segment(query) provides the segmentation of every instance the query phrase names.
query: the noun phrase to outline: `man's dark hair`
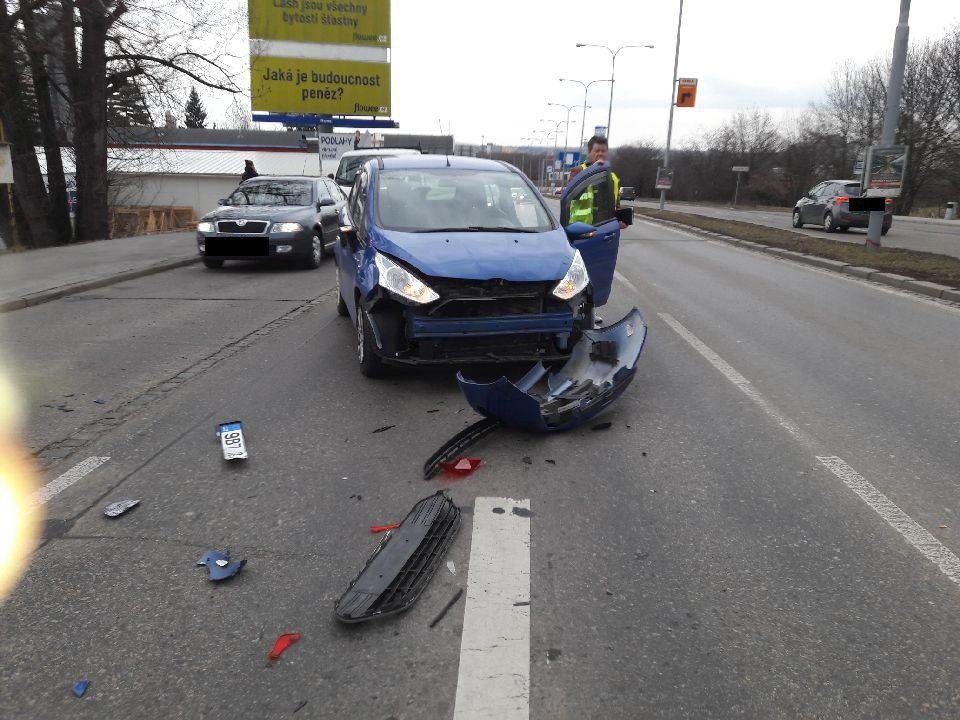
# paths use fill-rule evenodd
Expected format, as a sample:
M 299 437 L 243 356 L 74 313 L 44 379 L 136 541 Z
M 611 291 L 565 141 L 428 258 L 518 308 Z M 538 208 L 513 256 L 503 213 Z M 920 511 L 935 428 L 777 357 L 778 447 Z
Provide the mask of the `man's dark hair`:
M 605 136 L 597 135 L 593 135 L 588 141 L 588 151 L 592 151 L 593 147 L 597 144 L 608 145 L 608 141 Z

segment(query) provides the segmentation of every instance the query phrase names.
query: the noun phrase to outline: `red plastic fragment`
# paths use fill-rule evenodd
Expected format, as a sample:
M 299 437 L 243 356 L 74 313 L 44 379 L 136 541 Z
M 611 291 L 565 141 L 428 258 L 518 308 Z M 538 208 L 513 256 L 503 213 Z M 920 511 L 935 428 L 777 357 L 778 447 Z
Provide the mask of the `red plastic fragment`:
M 386 531 L 396 529 L 401 525 L 397 524 L 392 524 L 377 526 L 370 526 L 370 532 L 374 534 L 380 533 Z
M 483 460 L 479 458 L 460 457 L 452 461 L 440 464 L 441 466 L 448 475 L 459 477 L 465 477 L 469 475 L 483 464 Z
M 276 662 L 286 649 L 301 639 L 302 635 L 299 633 L 286 633 L 279 636 L 275 642 L 268 656 L 270 662 Z

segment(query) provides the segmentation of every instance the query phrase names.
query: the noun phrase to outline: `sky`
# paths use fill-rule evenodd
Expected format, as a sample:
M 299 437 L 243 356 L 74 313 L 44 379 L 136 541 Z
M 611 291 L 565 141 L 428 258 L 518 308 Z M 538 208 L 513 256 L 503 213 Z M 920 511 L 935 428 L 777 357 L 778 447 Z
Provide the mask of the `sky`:
M 566 0 L 480 0 L 392 0 L 392 114 L 402 132 L 431 134 L 452 131 L 458 143 L 520 145 L 537 130 L 560 129 L 556 145 L 563 146 L 567 110 L 546 103 L 578 106 L 570 113 L 569 146 L 579 141 L 584 91 L 580 85 L 558 81 L 562 77 L 587 82 L 611 77 L 611 53 L 602 48 L 576 48 L 577 42 L 617 47 L 653 44 L 654 49 L 625 49 L 617 55 L 610 144 L 615 145 L 642 139 L 663 143 L 668 129 L 679 0 L 611 0 L 601 3 Z M 820 99 L 834 69 L 844 62 L 890 57 L 901 0 L 684 0 L 678 76 L 698 78 L 697 107 L 675 109 L 674 146 L 714 127 L 739 110 L 766 109 L 779 119 L 797 114 Z M 910 44 L 942 36 L 946 29 L 960 24 L 960 0 L 913 0 L 910 17 Z M 596 125 L 607 125 L 609 82 L 590 86 L 585 126 L 588 138 Z M 228 96 L 209 92 L 204 96 L 211 121 L 221 122 L 229 103 Z M 237 40 L 246 40 L 246 17 L 239 12 Z M 249 89 L 245 66 L 238 65 L 240 86 Z

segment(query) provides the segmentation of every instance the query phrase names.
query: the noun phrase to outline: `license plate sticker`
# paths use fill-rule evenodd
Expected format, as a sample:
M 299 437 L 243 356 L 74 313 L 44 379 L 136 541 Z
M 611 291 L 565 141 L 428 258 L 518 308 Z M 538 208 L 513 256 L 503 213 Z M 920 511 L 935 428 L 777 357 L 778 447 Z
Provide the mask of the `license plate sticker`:
M 217 433 L 220 438 L 224 459 L 228 460 L 245 459 L 248 457 L 243 436 L 242 424 L 238 421 L 221 424 Z

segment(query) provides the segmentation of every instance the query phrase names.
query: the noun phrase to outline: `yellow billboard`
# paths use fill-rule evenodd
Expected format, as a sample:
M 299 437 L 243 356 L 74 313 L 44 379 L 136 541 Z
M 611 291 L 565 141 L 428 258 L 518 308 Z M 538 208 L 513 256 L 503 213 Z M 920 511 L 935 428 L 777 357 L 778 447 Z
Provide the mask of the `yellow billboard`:
M 261 39 L 326 44 L 390 47 L 390 0 L 364 0 L 358 3 L 351 0 L 248 0 L 250 38 Z
M 259 111 L 299 113 L 390 116 L 390 65 L 385 63 L 287 58 L 265 56 L 251 58 L 251 94 L 252 110 Z

